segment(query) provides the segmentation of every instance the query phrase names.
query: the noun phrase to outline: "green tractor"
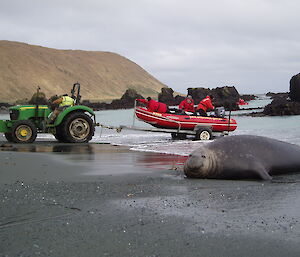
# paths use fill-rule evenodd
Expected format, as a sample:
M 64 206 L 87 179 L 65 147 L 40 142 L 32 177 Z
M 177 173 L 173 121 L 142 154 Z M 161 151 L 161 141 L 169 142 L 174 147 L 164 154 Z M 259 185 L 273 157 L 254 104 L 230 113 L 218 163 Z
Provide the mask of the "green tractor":
M 48 121 L 48 117 L 52 111 L 50 107 L 46 105 L 22 105 L 14 106 L 9 108 L 10 120 L 0 120 L 0 133 L 4 133 L 5 137 L 9 142 L 20 143 L 30 143 L 34 142 L 37 136 L 37 133 L 52 133 L 58 141 L 68 143 L 85 143 L 90 141 L 94 134 L 96 122 L 94 110 L 86 106 L 80 105 L 80 83 L 75 83 L 71 91 L 72 97 L 75 101 L 74 106 L 68 107 L 61 112 L 59 114 L 53 123 L 49 124 Z

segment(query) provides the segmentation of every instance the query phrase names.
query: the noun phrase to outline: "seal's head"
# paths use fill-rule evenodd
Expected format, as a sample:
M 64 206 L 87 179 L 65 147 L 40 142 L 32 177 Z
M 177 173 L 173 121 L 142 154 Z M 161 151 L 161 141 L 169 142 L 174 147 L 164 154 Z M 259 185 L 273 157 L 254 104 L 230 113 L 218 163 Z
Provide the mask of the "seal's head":
M 189 157 L 185 163 L 184 168 L 184 172 L 187 177 L 196 178 L 207 178 L 214 174 L 216 169 L 216 165 L 214 155 L 214 153 L 208 149 L 204 147 L 202 147 L 197 149 L 189 155 Z

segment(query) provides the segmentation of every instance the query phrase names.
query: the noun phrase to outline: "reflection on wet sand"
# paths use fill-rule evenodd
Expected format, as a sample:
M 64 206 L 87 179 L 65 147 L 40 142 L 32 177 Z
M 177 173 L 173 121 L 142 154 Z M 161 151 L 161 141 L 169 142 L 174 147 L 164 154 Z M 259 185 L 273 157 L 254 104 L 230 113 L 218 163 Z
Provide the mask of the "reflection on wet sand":
M 187 157 L 182 156 L 149 152 L 143 152 L 131 151 L 126 147 L 120 146 L 97 144 L 90 143 L 84 144 L 72 144 L 52 142 L 37 142 L 33 144 L 16 144 L 4 143 L 0 144 L 0 151 L 36 153 L 52 153 L 60 155 L 66 160 L 77 163 L 77 165 L 81 162 L 85 164 L 87 160 L 95 173 L 99 174 L 104 173 L 99 170 L 108 169 L 111 171 L 113 166 L 118 167 L 117 170 L 121 170 L 120 165 L 124 168 L 126 165 L 132 167 L 127 170 L 134 170 L 139 166 L 143 166 L 149 169 L 176 170 L 181 168 Z
M 49 152 L 57 153 L 61 153 L 80 154 L 92 154 L 94 153 L 93 146 L 90 144 L 61 144 L 57 143 L 43 144 L 17 144 L 19 145 L 5 143 L 0 146 L 0 150 L 3 151 L 9 151 L 26 152 L 30 152 L 51 153 Z

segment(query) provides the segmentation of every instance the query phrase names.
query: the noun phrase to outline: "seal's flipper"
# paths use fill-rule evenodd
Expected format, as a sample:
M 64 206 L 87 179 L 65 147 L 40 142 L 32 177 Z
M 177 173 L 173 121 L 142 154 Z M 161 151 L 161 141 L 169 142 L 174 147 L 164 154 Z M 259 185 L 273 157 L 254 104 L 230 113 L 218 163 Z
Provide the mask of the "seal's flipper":
M 272 178 L 268 173 L 264 166 L 262 164 L 258 162 L 254 162 L 252 168 L 253 166 L 253 170 L 261 179 L 266 180 L 272 180 Z

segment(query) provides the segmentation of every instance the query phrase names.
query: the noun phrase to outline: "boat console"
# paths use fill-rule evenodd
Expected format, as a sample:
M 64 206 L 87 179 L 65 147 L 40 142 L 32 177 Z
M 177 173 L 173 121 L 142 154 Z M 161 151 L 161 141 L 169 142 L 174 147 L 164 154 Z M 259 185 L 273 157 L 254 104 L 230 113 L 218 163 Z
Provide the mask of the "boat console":
M 220 118 L 224 118 L 225 116 L 225 108 L 223 107 L 216 107 L 214 110 L 214 116 Z

